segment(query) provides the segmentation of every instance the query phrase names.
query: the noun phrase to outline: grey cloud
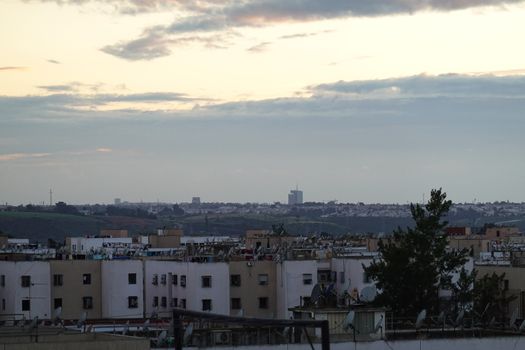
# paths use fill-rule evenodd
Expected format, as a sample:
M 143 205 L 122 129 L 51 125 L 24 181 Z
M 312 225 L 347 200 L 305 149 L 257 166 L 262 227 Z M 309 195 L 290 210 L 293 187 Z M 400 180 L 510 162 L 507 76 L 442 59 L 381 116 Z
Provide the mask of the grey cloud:
M 456 96 L 495 96 L 518 97 L 525 96 L 525 76 L 518 75 L 514 76 L 506 76 L 500 77 L 492 75 L 481 75 L 477 76 L 454 74 L 446 74 L 437 76 L 421 75 L 400 78 L 349 82 L 342 81 L 310 87 L 310 90 L 315 93 L 331 92 L 336 93 L 363 95 L 378 93 L 386 93 L 391 92 L 390 97 L 433 96 L 439 95 Z
M 25 70 L 28 68 L 24 66 L 0 66 L 0 71 L 16 71 Z
M 265 51 L 266 51 L 271 44 L 271 42 L 263 42 L 261 43 L 260 43 L 247 49 L 247 51 L 258 53 Z
M 48 59 L 47 62 L 54 64 L 60 64 L 62 63 L 58 61 L 53 59 Z
M 72 85 L 43 85 L 41 86 L 36 86 L 40 89 L 45 90 L 49 92 L 71 92 L 76 90 L 74 86 Z

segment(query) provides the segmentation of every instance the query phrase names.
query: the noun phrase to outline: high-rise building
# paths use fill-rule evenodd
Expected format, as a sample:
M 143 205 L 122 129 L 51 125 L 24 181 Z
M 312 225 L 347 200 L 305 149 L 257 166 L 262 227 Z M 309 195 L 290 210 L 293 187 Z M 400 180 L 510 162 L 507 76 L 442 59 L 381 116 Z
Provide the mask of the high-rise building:
M 201 200 L 200 197 L 192 197 L 192 205 L 197 206 L 199 206 L 201 204 Z
M 114 205 L 118 206 L 118 204 L 119 206 L 122 202 L 120 198 L 115 198 L 114 201 Z
M 292 205 L 303 204 L 303 191 L 298 190 L 298 188 L 294 189 L 296 190 L 291 190 L 289 194 L 288 195 L 288 205 Z

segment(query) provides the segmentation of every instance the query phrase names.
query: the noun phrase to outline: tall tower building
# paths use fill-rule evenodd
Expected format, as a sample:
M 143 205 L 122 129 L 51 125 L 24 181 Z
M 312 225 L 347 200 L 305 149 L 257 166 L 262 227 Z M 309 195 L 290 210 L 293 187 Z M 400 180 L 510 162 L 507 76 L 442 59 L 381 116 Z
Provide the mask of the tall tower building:
M 303 204 L 303 191 L 300 190 L 299 191 L 297 187 L 296 188 L 295 190 L 291 190 L 289 194 L 288 195 L 288 205 L 292 205 Z

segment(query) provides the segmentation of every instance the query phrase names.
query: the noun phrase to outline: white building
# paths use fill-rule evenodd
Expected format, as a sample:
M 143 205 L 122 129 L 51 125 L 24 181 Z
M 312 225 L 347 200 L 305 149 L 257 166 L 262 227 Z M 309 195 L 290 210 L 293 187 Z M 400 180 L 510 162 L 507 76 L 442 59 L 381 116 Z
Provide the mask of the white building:
M 313 288 L 318 282 L 318 269 L 321 262 L 316 260 L 287 260 L 277 264 L 277 279 L 277 318 L 282 319 L 289 319 L 293 314 L 287 309 L 301 305 L 301 302 L 304 297 L 310 297 Z
M 365 272 L 363 266 L 369 266 L 377 253 L 359 253 L 341 258 L 333 258 L 331 262 L 332 269 L 335 273 L 337 281 L 335 285 L 337 294 L 339 298 L 343 297 L 346 293 L 350 296 L 357 298 L 365 287 L 373 286 L 375 284 L 368 277 Z
M 143 297 L 144 293 L 143 266 L 143 262 L 139 260 L 112 260 L 108 261 L 102 261 L 101 272 L 102 318 L 142 318 L 144 314 L 144 304 Z
M 229 279 L 229 268 L 227 263 L 220 262 L 216 263 L 201 263 L 191 262 L 146 260 L 144 264 L 145 278 L 145 312 L 147 317 L 153 313 L 167 313 L 173 307 L 177 307 L 197 311 L 208 311 L 220 314 L 229 314 L 230 310 Z
M 86 254 L 91 252 L 102 251 L 106 251 L 110 252 L 120 249 L 130 249 L 133 243 L 131 237 L 114 237 L 116 238 L 108 237 L 66 237 L 66 246 L 72 254 Z
M 297 189 L 293 190 L 292 189 L 288 195 L 288 205 L 292 205 L 303 204 L 303 191 L 301 191 Z
M 26 261 L 18 262 L 2 261 L 0 264 L 0 318 L 5 320 L 14 319 L 32 319 L 37 316 L 41 319 L 49 319 L 51 316 L 50 303 L 50 266 L 48 262 L 40 261 Z

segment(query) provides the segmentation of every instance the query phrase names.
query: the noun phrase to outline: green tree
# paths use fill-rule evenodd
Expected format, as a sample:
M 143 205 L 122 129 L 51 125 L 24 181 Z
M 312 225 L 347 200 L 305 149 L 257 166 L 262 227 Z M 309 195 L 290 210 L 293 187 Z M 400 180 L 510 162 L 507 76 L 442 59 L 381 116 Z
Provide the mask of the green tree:
M 505 282 L 505 273 L 499 275 L 494 272 L 492 275 L 487 274 L 482 277 L 477 279 L 474 283 L 473 298 L 474 311 L 479 315 L 483 315 L 483 321 L 488 321 L 493 317 L 497 319 L 501 319 L 507 317 L 509 303 L 517 297 L 507 295 L 504 280 Z
M 446 194 L 440 189 L 431 191 L 431 195 L 427 204 L 423 207 L 418 204 L 411 204 L 410 208 L 415 227 L 404 230 L 399 228 L 385 241 L 381 240 L 378 245 L 381 258 L 375 261 L 369 266 L 365 268 L 365 272 L 376 284 L 380 292 L 376 300 L 378 304 L 389 307 L 399 316 L 412 317 L 425 308 L 430 313 L 439 313 L 439 289 L 452 289 L 451 274 L 459 270 L 467 260 L 467 250 L 453 251 L 447 249 L 447 236 L 442 232 L 447 223 L 443 218 L 449 210 L 452 204 L 450 200 L 446 200 Z

